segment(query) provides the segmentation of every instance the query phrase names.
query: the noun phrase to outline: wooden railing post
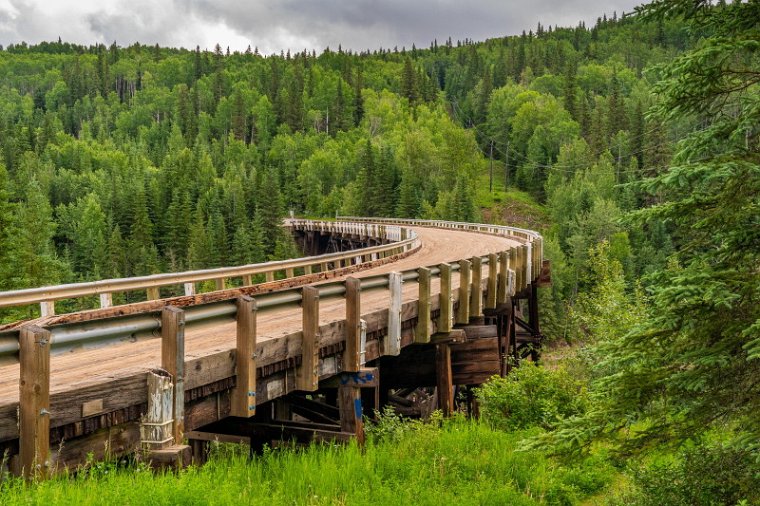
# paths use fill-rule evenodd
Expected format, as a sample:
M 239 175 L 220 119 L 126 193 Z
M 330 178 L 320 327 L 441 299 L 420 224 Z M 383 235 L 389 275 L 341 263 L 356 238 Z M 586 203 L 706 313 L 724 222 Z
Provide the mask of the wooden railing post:
M 508 288 L 508 263 L 509 255 L 508 251 L 504 251 L 499 254 L 499 270 L 498 279 L 497 300 L 497 304 L 503 304 L 507 302 Z
M 496 307 L 497 299 L 497 293 L 496 295 L 497 287 L 498 265 L 498 256 L 494 253 L 488 254 L 489 260 L 489 269 L 486 308 L 493 309 Z
M 242 296 L 237 299 L 237 311 L 236 320 L 237 324 L 236 335 L 236 385 L 231 394 L 231 415 L 246 418 L 255 415 L 256 411 L 256 320 L 257 310 L 256 301 L 249 296 Z
M 478 317 L 482 315 L 483 305 L 482 282 L 482 261 L 481 257 L 477 256 L 472 258 L 471 262 L 472 264 L 472 283 L 470 305 L 470 317 Z
M 50 470 L 49 432 L 50 424 L 50 331 L 37 326 L 32 325 L 21 328 L 19 337 L 20 379 L 19 436 L 19 470 L 26 479 L 46 478 Z
M 384 354 L 389 355 L 396 356 L 400 354 L 401 348 L 401 321 L 402 295 L 402 274 L 397 272 L 393 272 L 389 274 L 389 280 L 390 300 L 388 318 L 388 330 Z
M 460 269 L 459 270 L 460 279 L 459 286 L 459 304 L 457 313 L 456 324 L 469 324 L 471 288 L 471 263 L 467 260 L 460 260 L 459 265 Z
M 319 290 L 312 286 L 303 286 L 302 291 L 303 329 L 302 348 L 302 361 L 296 376 L 296 389 L 304 391 L 317 391 L 319 376 L 318 372 L 319 356 Z
M 361 310 L 361 285 L 359 280 L 352 277 L 345 279 L 346 296 L 346 344 L 343 356 L 343 370 L 349 372 L 359 372 L 361 365 L 360 355 L 361 353 L 361 335 L 362 331 Z
M 428 268 L 423 267 L 418 269 L 418 275 L 419 292 L 418 301 L 418 320 L 415 332 L 415 343 L 427 343 L 430 341 L 431 329 L 431 272 Z
M 452 271 L 450 263 L 439 264 L 440 276 L 439 313 L 438 324 L 438 332 L 449 332 L 452 330 L 453 312 L 452 285 Z
M 174 385 L 173 434 L 176 445 L 182 444 L 184 437 L 184 374 L 185 365 L 184 361 L 185 355 L 185 314 L 183 310 L 168 305 L 162 311 L 161 325 L 162 337 L 162 368 L 171 375 Z

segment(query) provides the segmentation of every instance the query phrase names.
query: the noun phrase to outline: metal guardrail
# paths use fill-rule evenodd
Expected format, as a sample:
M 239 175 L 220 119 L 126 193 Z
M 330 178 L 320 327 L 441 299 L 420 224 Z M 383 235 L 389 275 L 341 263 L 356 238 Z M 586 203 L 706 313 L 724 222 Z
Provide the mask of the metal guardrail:
M 285 225 L 296 229 L 356 235 L 388 241 L 386 244 L 344 252 L 240 266 L 151 275 L 147 276 L 104 280 L 10 291 L 0 292 L 0 308 L 15 307 L 40 303 L 42 317 L 55 315 L 55 301 L 99 295 L 101 309 L 113 306 L 112 293 L 146 290 L 148 300 L 160 299 L 159 288 L 174 285 L 184 285 L 184 295 L 196 294 L 195 282 L 215 281 L 217 290 L 224 289 L 225 279 L 242 278 L 243 286 L 253 285 L 253 276 L 264 275 L 267 281 L 273 281 L 276 273 L 284 273 L 285 278 L 294 277 L 296 269 L 302 269 L 305 274 L 311 274 L 316 267 L 320 272 L 340 268 L 343 264 L 354 265 L 383 258 L 413 249 L 420 244 L 416 234 L 401 226 L 376 224 L 318 221 L 306 220 L 286 220 Z
M 133 340 L 157 334 L 161 327 L 160 310 L 144 313 L 50 326 L 52 348 L 57 352 L 68 350 L 73 347 L 96 343 L 100 345 L 127 340 Z M 400 220 L 364 218 L 350 218 L 356 220 L 384 221 L 388 224 L 396 223 L 400 225 L 427 226 L 475 231 L 519 239 L 525 244 L 506 250 L 504 254 L 511 253 L 509 268 L 515 275 L 515 282 L 510 281 L 512 288 L 519 291 L 539 276 L 542 257 L 541 236 L 534 232 L 511 227 L 421 220 Z M 237 311 L 236 298 L 184 307 L 186 325 L 192 325 L 218 318 L 235 318 Z M 357 258 L 362 256 L 408 250 L 418 245 L 419 240 L 414 232 L 399 226 L 390 234 L 398 234 L 397 239 L 408 236 L 399 242 L 380 247 L 364 248 L 337 255 L 342 258 Z M 261 310 L 289 304 L 299 304 L 302 300 L 302 287 L 281 290 L 255 296 L 257 307 Z M 403 282 L 417 282 L 420 270 L 416 268 L 400 272 L 360 278 L 361 290 L 381 289 L 389 287 L 393 275 L 400 275 Z M 323 230 L 319 227 L 360 235 L 369 230 L 363 225 L 302 220 L 295 220 L 288 225 L 307 230 Z M 0 357 L 12 357 L 18 353 L 19 329 L 0 331 Z M 344 280 L 321 284 L 316 287 L 320 298 L 343 296 L 346 292 Z M 335 255 L 324 255 L 290 261 L 294 265 L 308 265 L 317 259 L 321 262 Z M 496 259 L 495 255 L 476 256 L 482 264 L 488 265 Z M 432 277 L 440 276 L 441 265 L 427 266 Z M 454 271 L 460 270 L 460 260 L 446 264 Z M 286 262 L 275 262 L 280 266 Z M 494 267 L 493 281 L 496 276 Z M 502 273 L 507 280 L 507 273 Z

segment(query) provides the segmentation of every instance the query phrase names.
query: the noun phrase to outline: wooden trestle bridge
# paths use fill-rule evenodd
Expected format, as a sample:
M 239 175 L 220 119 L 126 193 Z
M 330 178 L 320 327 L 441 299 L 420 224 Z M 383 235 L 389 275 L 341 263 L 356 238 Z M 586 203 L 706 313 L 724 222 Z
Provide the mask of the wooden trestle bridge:
M 505 375 L 515 362 L 530 355 L 536 359 L 540 336 L 536 287 L 549 282 L 548 266 L 543 261 L 541 236 L 535 232 L 509 227 L 439 221 L 343 218 L 336 222 L 290 220 L 286 222 L 307 257 L 279 262 L 48 287 L 0 293 L 0 308 L 40 304 L 41 318 L 0 327 L 0 453 L 4 469 L 28 477 L 42 477 L 86 463 L 89 454 L 96 459 L 127 454 L 141 455 L 158 465 L 204 461 L 209 441 L 245 441 L 253 451 L 279 440 L 343 440 L 363 437 L 362 414 L 392 402 L 405 414 L 436 407 L 449 414 L 454 408 L 454 389 L 479 385 L 495 374 Z M 99 300 L 100 309 L 56 315 L 56 301 L 79 298 Z M 146 293 L 145 302 L 114 306 L 113 294 Z M 199 294 L 199 288 L 212 286 L 215 290 Z

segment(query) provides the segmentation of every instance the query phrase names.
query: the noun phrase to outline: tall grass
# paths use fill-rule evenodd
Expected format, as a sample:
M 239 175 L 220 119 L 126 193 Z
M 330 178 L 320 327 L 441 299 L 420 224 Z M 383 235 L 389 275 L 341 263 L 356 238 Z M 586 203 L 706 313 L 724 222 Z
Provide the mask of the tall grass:
M 306 505 L 361 504 L 404 505 L 475 504 L 493 505 L 572 504 L 604 488 L 613 479 L 609 468 L 591 462 L 572 469 L 561 467 L 538 453 L 514 451 L 518 443 L 527 433 L 504 433 L 478 422 L 456 419 L 428 424 L 397 424 L 392 432 L 376 430 L 363 449 L 351 444 L 345 446 L 317 445 L 304 449 L 278 449 L 249 460 L 246 448 L 221 446 L 205 466 L 176 473 L 154 473 L 139 465 L 123 468 L 112 465 L 101 465 L 89 473 L 72 478 L 57 478 L 43 483 L 27 485 L 19 481 L 7 482 L 0 487 L 0 504 L 7 506 L 22 504 L 69 505 L 107 504 L 111 505 L 240 504 L 289 504 Z

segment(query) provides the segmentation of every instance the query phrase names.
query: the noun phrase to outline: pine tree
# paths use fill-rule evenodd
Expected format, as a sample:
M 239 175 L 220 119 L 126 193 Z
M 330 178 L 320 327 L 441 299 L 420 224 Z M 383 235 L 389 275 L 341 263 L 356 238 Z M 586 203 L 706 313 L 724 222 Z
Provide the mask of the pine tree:
M 409 100 L 410 105 L 416 105 L 419 99 L 419 95 L 416 75 L 411 59 L 407 57 L 404 61 L 404 64 L 401 77 L 401 95 Z

